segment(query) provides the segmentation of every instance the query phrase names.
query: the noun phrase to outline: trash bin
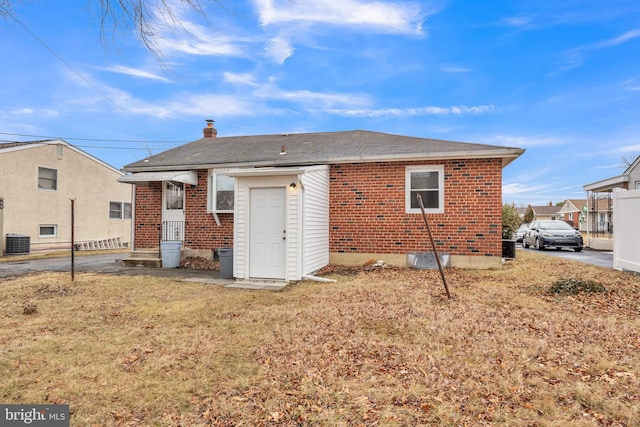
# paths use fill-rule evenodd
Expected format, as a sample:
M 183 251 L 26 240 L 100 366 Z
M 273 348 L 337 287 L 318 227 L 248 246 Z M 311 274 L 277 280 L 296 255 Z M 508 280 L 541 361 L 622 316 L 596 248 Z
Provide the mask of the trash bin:
M 233 248 L 217 248 L 218 256 L 220 264 L 220 278 L 230 279 L 233 278 Z
M 174 268 L 179 267 L 180 263 L 180 258 L 182 245 L 182 241 L 162 241 L 161 244 L 161 259 L 163 268 Z

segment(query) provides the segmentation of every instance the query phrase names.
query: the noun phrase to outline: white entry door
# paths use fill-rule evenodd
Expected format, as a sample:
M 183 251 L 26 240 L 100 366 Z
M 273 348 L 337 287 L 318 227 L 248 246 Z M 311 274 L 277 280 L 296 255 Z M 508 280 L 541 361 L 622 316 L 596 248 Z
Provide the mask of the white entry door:
M 250 202 L 249 271 L 250 277 L 257 278 L 285 279 L 285 256 L 286 238 L 285 215 L 286 193 L 285 188 L 257 188 L 250 190 Z
M 179 182 L 168 181 L 163 182 L 164 189 L 163 193 L 162 234 L 162 241 L 180 241 L 184 240 L 184 226 L 185 222 L 184 205 L 184 184 Z

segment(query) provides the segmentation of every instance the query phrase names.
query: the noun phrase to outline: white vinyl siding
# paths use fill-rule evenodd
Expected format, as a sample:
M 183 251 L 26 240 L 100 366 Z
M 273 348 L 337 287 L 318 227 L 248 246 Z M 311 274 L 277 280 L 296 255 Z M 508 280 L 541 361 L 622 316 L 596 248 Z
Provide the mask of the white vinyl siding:
M 304 189 L 303 198 L 303 234 L 302 275 L 310 274 L 325 266 L 329 263 L 329 170 L 327 166 L 320 169 L 308 171 L 301 177 Z
M 250 176 L 237 176 L 235 200 L 234 233 L 234 278 L 245 279 L 250 277 L 249 247 L 251 243 L 249 238 L 250 194 L 252 188 L 274 188 L 278 187 L 286 189 L 286 218 L 285 281 L 300 280 L 303 275 L 312 273 L 328 264 L 329 258 L 329 172 L 328 166 L 314 166 L 294 169 L 300 174 L 286 173 L 288 169 L 274 170 L 274 175 Z M 290 183 L 295 183 L 296 187 L 292 189 Z

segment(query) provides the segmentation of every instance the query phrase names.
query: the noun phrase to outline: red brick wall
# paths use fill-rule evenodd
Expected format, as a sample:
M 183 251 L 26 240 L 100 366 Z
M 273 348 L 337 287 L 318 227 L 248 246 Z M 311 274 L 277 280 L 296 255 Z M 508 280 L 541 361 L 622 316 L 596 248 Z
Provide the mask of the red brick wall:
M 186 185 L 185 196 L 185 217 L 187 222 L 185 233 L 185 247 L 196 249 L 215 249 L 219 247 L 229 247 L 233 246 L 233 213 L 224 213 L 218 214 L 220 226 L 217 225 L 212 213 L 207 212 L 208 170 L 198 170 L 198 186 Z
M 443 214 L 428 214 L 429 223 L 439 251 L 457 255 L 501 256 L 502 168 L 501 158 L 479 160 L 424 162 L 385 162 L 332 165 L 330 169 L 330 252 L 375 253 L 401 253 L 430 250 L 430 244 L 421 214 L 405 214 L 405 165 L 444 165 L 445 181 L 445 208 Z M 186 225 L 185 246 L 196 249 L 212 249 L 233 244 L 233 214 L 218 214 L 222 226 L 217 226 L 212 214 L 207 212 L 207 170 L 199 170 L 197 186 L 185 185 L 185 207 Z M 137 186 L 136 201 L 136 247 L 158 247 L 157 226 L 161 220 L 162 186 L 158 183 L 149 187 Z
M 405 214 L 405 165 L 444 165 L 445 183 L 445 203 L 444 214 L 427 214 L 428 221 L 439 251 L 456 255 L 501 256 L 502 168 L 501 159 L 400 163 L 388 162 L 332 165 L 330 172 L 330 251 L 352 253 L 401 253 L 431 250 L 422 214 Z
M 233 214 L 218 214 L 221 225 L 217 226 L 213 215 L 207 212 L 207 186 L 208 172 L 204 170 L 198 170 L 198 186 L 185 184 L 185 246 L 194 249 L 213 249 L 225 246 L 233 246 Z M 159 241 L 159 226 L 162 221 L 162 182 L 155 182 L 148 186 L 136 185 L 135 244 L 136 248 L 151 248 L 158 247 Z
M 150 186 L 136 185 L 135 196 L 135 213 L 134 244 L 135 248 L 157 248 L 159 244 L 159 226 L 162 220 L 162 182 L 152 182 Z

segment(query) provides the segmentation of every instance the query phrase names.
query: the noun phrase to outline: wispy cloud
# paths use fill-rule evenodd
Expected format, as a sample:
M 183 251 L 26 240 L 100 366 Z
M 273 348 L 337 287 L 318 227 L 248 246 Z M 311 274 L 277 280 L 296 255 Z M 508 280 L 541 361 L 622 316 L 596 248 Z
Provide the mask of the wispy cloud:
M 443 66 L 441 71 L 448 73 L 467 73 L 473 71 L 470 69 L 465 67 L 449 66 Z
M 506 18 L 502 20 L 502 23 L 508 26 L 515 27 L 522 27 L 527 26 L 532 23 L 532 18 L 527 16 L 516 16 L 512 17 Z
M 267 85 L 252 93 L 256 97 L 271 100 L 286 101 L 294 103 L 299 106 L 313 111 L 331 109 L 348 106 L 361 106 L 371 104 L 371 100 L 368 95 L 345 93 L 317 92 L 306 90 L 300 90 L 290 91 Z
M 628 31 L 621 35 L 617 37 L 597 43 L 592 47 L 595 49 L 602 49 L 611 47 L 616 46 L 634 39 L 640 37 L 640 29 L 636 29 L 634 30 Z
M 555 72 L 552 75 L 556 74 L 580 67 L 584 64 L 586 57 L 597 51 L 614 47 L 640 37 L 640 29 L 635 29 L 626 32 L 616 37 L 571 49 L 564 52 L 564 64 Z
M 549 146 L 560 145 L 566 142 L 566 140 L 555 137 L 534 137 L 524 136 L 502 135 L 496 135 L 496 136 L 485 138 L 483 142 L 488 143 L 507 146 L 525 148 L 544 146 Z
M 434 106 L 410 108 L 397 108 L 375 109 L 341 109 L 329 110 L 328 112 L 339 115 L 351 117 L 404 117 L 430 115 L 451 115 L 474 114 L 490 114 L 495 112 L 495 107 L 492 105 L 483 105 L 479 106 L 456 106 L 444 107 Z
M 167 82 L 171 81 L 165 77 L 164 77 L 142 69 L 120 65 L 113 65 L 115 66 L 106 67 L 105 70 L 110 72 L 142 78 Z
M 293 54 L 294 48 L 288 41 L 281 37 L 276 37 L 269 40 L 265 48 L 265 55 L 276 63 L 279 64 L 283 64 L 287 58 Z
M 423 22 L 428 13 L 417 2 L 409 3 L 400 3 L 385 1 L 370 2 L 354 0 L 319 0 L 301 3 L 284 0 L 254 0 L 263 26 L 290 23 L 318 23 L 343 26 L 365 27 L 382 32 L 404 34 L 423 34 Z
M 223 75 L 224 81 L 230 83 L 234 84 L 238 84 L 250 86 L 256 86 L 260 85 L 255 81 L 255 75 L 248 73 L 240 73 L 224 72 Z

